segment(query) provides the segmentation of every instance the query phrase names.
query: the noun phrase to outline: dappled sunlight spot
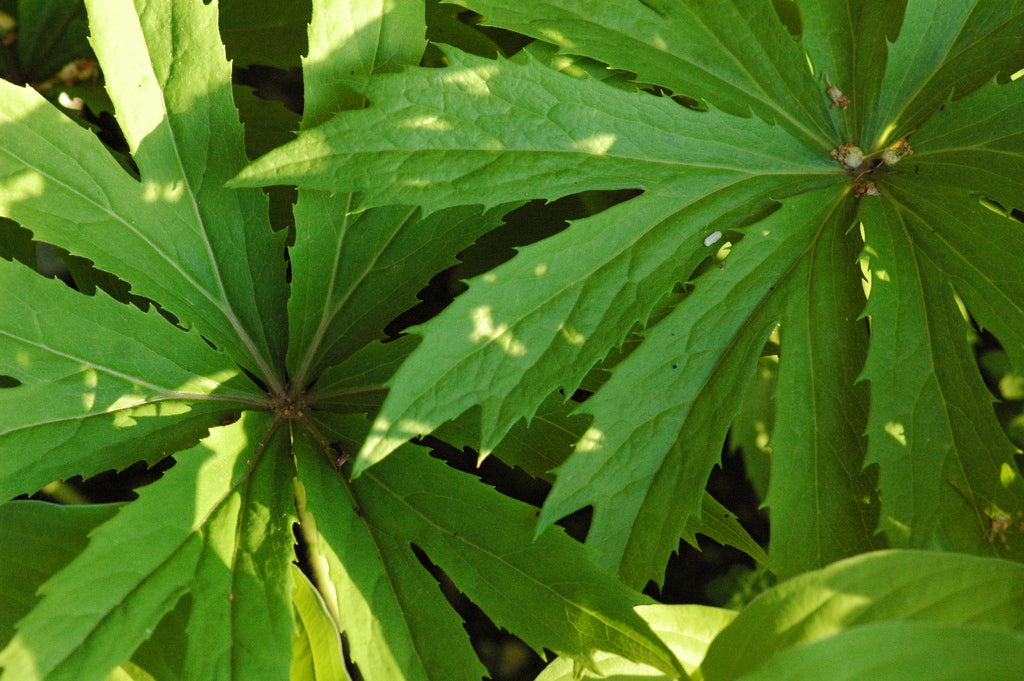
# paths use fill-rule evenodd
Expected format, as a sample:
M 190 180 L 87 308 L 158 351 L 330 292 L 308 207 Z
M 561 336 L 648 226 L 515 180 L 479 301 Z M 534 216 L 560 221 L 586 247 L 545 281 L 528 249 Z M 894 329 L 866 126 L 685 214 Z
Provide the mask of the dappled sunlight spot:
M 196 376 L 186 381 L 179 386 L 176 392 L 189 393 L 208 394 L 224 383 L 237 376 L 240 372 L 236 369 L 224 369 L 217 372 L 211 372 L 207 375 L 203 376 Z
M 30 368 L 32 365 L 31 355 L 23 349 L 17 349 L 14 354 L 14 360 L 17 365 L 23 368 Z
M 468 339 L 475 344 L 483 340 L 494 342 L 508 354 L 514 356 L 524 356 L 527 352 L 526 347 L 519 341 L 515 339 L 507 324 L 495 325 L 490 306 L 480 306 L 472 310 L 471 317 L 473 324 L 473 330 Z
M 82 370 L 82 377 L 83 391 L 80 397 L 83 411 L 89 412 L 94 408 L 96 399 L 96 393 L 95 389 L 98 384 L 98 372 L 94 369 L 87 367 Z
M 617 136 L 610 133 L 598 133 L 580 140 L 576 140 L 572 145 L 577 149 L 595 155 L 603 155 L 608 152 L 617 140 Z
M 758 449 L 763 450 L 767 449 L 771 438 L 771 434 L 766 422 L 762 420 L 757 420 L 753 423 L 755 431 L 755 444 Z
M 1016 470 L 1009 463 L 1005 462 L 1001 464 L 1000 471 L 1000 483 L 1002 487 L 1007 488 L 1016 482 L 1019 476 Z
M 550 41 L 564 48 L 575 48 L 576 44 L 559 31 L 549 28 L 540 29 L 540 34 Z
M 881 269 L 872 270 L 872 278 L 884 282 L 890 282 L 890 276 L 887 270 Z
M 5 182 L 0 183 L 0 187 L 3 191 L 5 202 L 10 205 L 32 198 L 42 196 L 45 190 L 45 180 L 41 173 L 29 170 L 11 175 Z
M 890 540 L 890 544 L 894 546 L 907 546 L 910 542 L 912 534 L 911 529 L 907 524 L 897 520 L 889 515 L 881 524 Z
M 893 122 L 885 128 L 876 140 L 873 148 L 880 148 L 884 146 L 886 141 L 888 140 L 896 128 L 896 122 Z
M 446 132 L 451 130 L 453 126 L 449 122 L 442 119 L 436 115 L 423 115 L 410 117 L 403 120 L 398 123 L 398 127 L 410 129 L 420 129 L 441 132 Z
M 241 497 L 237 492 L 224 499 L 224 480 L 233 478 L 241 467 L 249 465 L 255 449 L 247 431 L 247 418 L 244 414 L 239 421 L 224 427 L 211 429 L 208 436 L 193 448 L 196 454 L 206 458 L 199 467 L 195 477 L 195 512 L 192 523 L 193 528 L 199 528 L 210 521 L 209 513 L 217 506 L 216 513 L 225 513 L 230 517 L 235 516 L 241 504 Z M 229 566 L 234 564 L 234 542 L 210 542 L 210 546 L 218 545 L 224 548 L 216 554 Z
M 170 401 L 154 403 L 147 403 L 145 397 L 134 395 L 123 395 L 105 410 L 113 415 L 113 424 L 115 428 L 130 428 L 137 425 L 137 418 L 156 417 L 163 417 L 183 414 L 192 411 L 188 404 L 178 401 Z
M 846 622 L 858 620 L 858 614 L 867 610 L 876 604 L 876 599 L 866 594 L 857 593 L 852 590 L 842 590 L 828 587 L 823 584 L 808 591 L 806 597 L 809 608 L 811 602 L 817 605 L 815 614 L 822 614 L 827 612 L 827 616 L 813 616 L 804 621 L 806 628 L 803 633 L 809 640 L 825 638 L 839 633 L 849 626 Z M 792 628 L 792 621 L 779 617 L 775 622 L 775 633 L 786 632 Z
M 999 380 L 999 388 L 1001 396 L 1005 400 L 1011 400 L 1015 401 L 1024 399 L 1024 374 L 1008 373 Z
M 148 203 L 167 202 L 175 202 L 179 201 L 184 191 L 184 184 L 180 182 L 159 183 L 159 182 L 148 181 L 143 184 L 142 200 Z
M 582 453 L 594 452 L 602 448 L 605 437 L 602 430 L 592 427 L 584 433 L 576 445 L 575 450 Z
M 906 447 L 907 441 L 903 424 L 896 422 L 887 422 L 884 427 L 885 432 L 889 435 L 901 445 Z
M 560 328 L 561 335 L 565 338 L 568 343 L 575 346 L 582 346 L 586 339 L 583 334 L 568 326 L 562 325 Z
M 417 436 L 432 432 L 436 427 L 426 422 L 413 419 L 402 419 L 397 422 L 397 430 L 400 437 L 381 438 L 381 442 L 387 445 L 387 449 L 392 450 L 405 443 L 409 436 Z
M 500 66 L 496 64 L 492 66 L 480 66 L 470 69 L 453 69 L 442 77 L 443 83 L 454 85 L 471 95 L 485 97 L 490 95 L 490 90 L 486 81 L 497 74 L 500 70 Z
M 14 635 L 3 650 L 3 659 L 5 672 L 5 678 L 19 673 L 19 678 L 45 678 L 39 667 L 38 657 L 35 651 L 36 646 L 20 632 Z

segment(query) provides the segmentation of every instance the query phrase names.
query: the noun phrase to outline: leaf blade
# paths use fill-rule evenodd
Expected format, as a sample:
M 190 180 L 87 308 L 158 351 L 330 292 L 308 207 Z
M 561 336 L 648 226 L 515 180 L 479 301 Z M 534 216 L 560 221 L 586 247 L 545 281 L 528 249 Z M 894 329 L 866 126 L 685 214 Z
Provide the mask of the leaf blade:
M 220 420 L 260 394 L 225 356 L 215 352 L 195 334 L 175 329 L 154 311 L 146 313 L 108 298 L 101 292 L 90 298 L 77 293 L 57 281 L 47 280 L 17 263 L 0 263 L 0 339 L 0 373 L 16 379 L 18 386 L 0 389 L 0 449 L 4 454 L 0 497 L 34 492 L 52 480 L 69 477 L 68 468 L 87 476 L 115 466 L 124 467 L 141 458 L 154 463 L 165 455 L 170 442 L 188 446 Z
M 605 62 L 610 67 L 636 73 L 639 80 L 667 87 L 678 95 L 707 100 L 714 106 L 738 116 L 747 116 L 751 110 L 764 119 L 778 123 L 811 147 L 828 149 L 835 133 L 827 112 L 824 91 L 813 82 L 802 54 L 786 31 L 772 7 L 757 0 L 734 0 L 707 6 L 697 3 L 675 3 L 656 0 L 641 0 L 625 11 L 620 1 L 601 0 L 584 5 L 566 0 L 529 0 L 512 4 L 487 0 L 459 0 L 462 4 L 480 13 L 490 23 L 554 43 L 569 54 L 581 54 Z
M 429 213 L 446 206 L 478 203 L 488 207 L 525 198 L 557 198 L 580 190 L 657 186 L 689 172 L 717 170 L 773 174 L 835 172 L 835 165 L 797 142 L 780 128 L 756 119 L 736 119 L 714 111 L 699 113 L 645 93 L 628 94 L 597 82 L 573 79 L 542 65 L 527 54 L 510 60 L 494 61 L 450 50 L 447 69 L 410 69 L 353 83 L 373 104 L 370 108 L 341 114 L 255 162 L 231 181 L 232 187 L 288 183 L 331 191 L 362 191 L 367 206 L 397 203 L 421 205 Z

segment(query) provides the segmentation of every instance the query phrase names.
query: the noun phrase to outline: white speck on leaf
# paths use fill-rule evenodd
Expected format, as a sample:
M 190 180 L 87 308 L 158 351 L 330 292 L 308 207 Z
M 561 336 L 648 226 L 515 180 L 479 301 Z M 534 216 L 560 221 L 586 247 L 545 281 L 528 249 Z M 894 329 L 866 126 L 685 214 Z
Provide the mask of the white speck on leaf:
M 708 247 L 718 242 L 722 237 L 722 231 L 716 231 L 706 237 L 703 241 L 704 246 Z

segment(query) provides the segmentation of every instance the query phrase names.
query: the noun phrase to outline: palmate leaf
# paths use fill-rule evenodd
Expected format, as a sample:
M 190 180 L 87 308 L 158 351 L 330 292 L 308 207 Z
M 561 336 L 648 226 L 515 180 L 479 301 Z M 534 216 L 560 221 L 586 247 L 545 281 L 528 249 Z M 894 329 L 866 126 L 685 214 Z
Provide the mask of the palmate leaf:
M 673 93 L 708 102 L 708 111 L 695 111 L 646 92 L 631 92 L 553 72 L 528 55 L 490 61 L 446 49 L 449 66 L 347 81 L 371 101 L 365 110 L 340 114 L 252 164 L 234 181 L 240 185 L 286 182 L 326 190 L 364 190 L 367 204 L 408 203 L 433 211 L 461 203 L 492 205 L 517 198 L 553 198 L 584 189 L 639 188 L 643 195 L 580 221 L 471 283 L 469 291 L 419 331 L 423 341 L 389 383 L 389 395 L 355 464 L 357 474 L 412 438 L 468 412 L 480 414 L 479 447 L 485 454 L 559 388 L 569 395 L 636 323 L 644 327 L 658 302 L 723 243 L 736 240 L 720 271 L 710 267 L 675 311 L 658 323 L 580 411 L 593 416 L 592 427 L 563 466 L 542 515 L 542 526 L 587 504 L 596 507 L 589 543 L 632 584 L 660 578 L 664 559 L 700 509 L 701 491 L 767 334 L 780 322 L 782 344 L 769 502 L 773 516 L 772 566 L 783 575 L 796 573 L 891 541 L 1015 555 L 1024 547 L 1015 537 L 993 534 L 990 523 L 1022 508 L 1019 477 L 969 353 L 957 300 L 1021 362 L 1021 229 L 1006 211 L 1018 206 L 1022 163 L 1020 84 L 990 82 L 1024 65 L 1018 3 L 969 2 L 947 12 L 942 3 L 796 2 L 783 23 L 769 1 L 639 3 L 627 13 L 617 4 L 541 0 L 513 4 L 465 0 L 491 23 L 552 42 L 566 52 L 599 60 Z M 862 245 L 873 274 L 867 314 L 857 259 Z M 914 455 L 901 458 L 887 441 L 894 423 Z M 843 144 L 863 144 L 866 157 L 843 167 Z M 885 501 L 880 537 L 877 485 Z
M 0 407 L 0 477 L 6 497 L 34 492 L 52 480 L 176 456 L 176 466 L 94 531 L 78 557 L 42 585 L 42 598 L 5 635 L 1 679 L 105 679 L 112 670 L 138 678 L 251 679 L 340 672 L 342 635 L 363 678 L 478 678 L 485 672 L 421 556 L 434 561 L 499 622 L 539 650 L 556 650 L 587 664 L 604 647 L 678 677 L 685 674 L 671 653 L 632 608 L 651 602 L 593 562 L 587 549 L 555 530 L 534 542 L 535 511 L 424 455 L 402 451 L 392 465 L 350 484 L 339 472 L 338 451 L 358 448 L 383 397 L 382 386 L 416 343 L 411 337 L 381 344 L 386 324 L 415 301 L 414 294 L 476 237 L 496 225 L 504 209 L 452 208 L 421 219 L 419 209 L 385 207 L 364 211 L 361 196 L 302 189 L 295 210 L 295 244 L 289 252 L 291 282 L 285 277 L 284 238 L 271 232 L 261 191 L 220 186 L 245 160 L 216 22 L 216 7 L 196 0 L 160 0 L 138 4 L 96 1 L 90 8 L 94 39 L 121 122 L 141 178 L 133 179 L 96 140 L 27 91 L 7 86 L 0 140 L 0 207 L 40 238 L 51 239 L 117 275 L 153 301 L 145 312 L 99 293 L 85 296 L 6 261 L 0 262 Z M 306 126 L 362 101 L 360 96 L 335 86 L 341 74 L 365 73 L 417 60 L 423 48 L 423 8 L 340 1 L 316 3 L 309 43 Z M 308 542 L 308 578 L 294 579 L 296 533 Z

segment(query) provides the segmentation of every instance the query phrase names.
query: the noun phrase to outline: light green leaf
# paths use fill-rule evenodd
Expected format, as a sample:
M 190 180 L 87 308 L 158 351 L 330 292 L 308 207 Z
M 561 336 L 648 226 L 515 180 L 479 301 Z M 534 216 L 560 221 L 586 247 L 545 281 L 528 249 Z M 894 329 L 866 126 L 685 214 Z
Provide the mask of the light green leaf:
M 823 105 L 824 90 L 814 82 L 796 42 L 789 36 L 770 3 L 754 0 L 732 0 L 709 3 L 656 0 L 599 0 L 582 3 L 571 0 L 525 0 L 513 3 L 490 0 L 457 0 L 495 24 L 556 44 L 568 54 L 581 54 L 604 62 L 613 68 L 635 73 L 640 81 L 666 87 L 678 95 L 707 100 L 712 106 L 739 116 L 754 114 L 780 125 L 811 148 L 828 149 L 835 131 Z
M 282 239 L 272 234 L 266 219 L 266 201 L 260 192 L 225 190 L 219 186 L 245 163 L 240 127 L 231 100 L 230 72 L 216 33 L 216 9 L 193 0 L 147 3 L 140 18 L 129 0 L 96 2 L 91 14 L 93 39 L 107 76 L 110 94 L 142 177 L 139 183 L 125 173 L 92 134 L 70 121 L 33 92 L 0 81 L 0 122 L 4 143 L 0 156 L 0 211 L 32 230 L 38 238 L 54 242 L 131 282 L 136 293 L 157 299 L 186 326 L 196 325 L 208 338 L 273 386 L 272 368 L 283 360 L 284 263 Z M 219 149 L 210 152 L 214 138 Z
M 304 529 L 317 553 L 311 561 L 318 575 L 318 587 L 326 599 L 326 605 L 349 642 L 352 658 L 364 678 L 452 681 L 474 681 L 486 673 L 465 636 L 460 619 L 449 607 L 436 582 L 413 553 L 407 529 L 363 505 L 368 478 L 349 482 L 325 459 L 317 444 L 305 439 L 297 441 L 295 448 L 304 495 L 301 499 Z M 346 425 L 343 417 L 334 417 L 335 425 Z
M 1024 0 L 963 0 L 954 3 L 929 0 L 907 0 L 907 7 L 899 37 L 890 48 L 886 70 L 875 112 L 865 126 L 863 141 L 874 149 L 893 143 L 912 133 L 945 104 L 951 95 L 956 98 L 963 97 L 999 74 L 1005 79 L 1024 64 Z
M 17 386 L 0 388 L 0 449 L 5 464 L 0 472 L 0 499 L 34 492 L 50 482 L 77 474 L 89 476 L 110 468 L 123 468 L 141 459 L 153 464 L 171 451 L 193 445 L 209 428 L 261 394 L 227 357 L 212 350 L 199 336 L 173 327 L 154 310 L 147 313 L 114 301 L 101 292 L 91 297 L 74 292 L 59 281 L 46 279 L 18 264 L 0 260 L 0 374 L 15 379 Z
M 650 624 L 653 631 L 668 644 L 688 673 L 692 673 L 700 664 L 710 643 L 718 633 L 734 619 L 737 613 L 731 610 L 698 605 L 669 606 L 658 604 L 637 607 L 638 613 Z M 584 678 L 611 678 L 617 681 L 645 681 L 668 678 L 664 673 L 650 666 L 638 664 L 617 656 L 602 653 L 595 656 L 595 665 L 598 675 L 584 674 Z M 535 681 L 574 681 L 579 678 L 572 661 L 566 658 L 559 658 L 548 666 Z
M 293 628 L 291 565 L 295 558 L 293 527 L 295 519 L 294 487 L 295 465 L 290 453 L 291 432 L 269 414 L 245 414 L 242 433 L 225 433 L 222 437 L 236 436 L 235 445 L 243 448 L 230 469 L 217 471 L 218 479 L 210 485 L 222 496 L 201 519 L 203 551 L 190 584 L 192 611 L 187 625 L 188 645 L 183 662 L 185 679 L 210 679 L 253 680 L 288 676 Z M 202 491 L 202 476 L 195 482 Z
M 491 60 L 448 50 L 449 68 L 408 70 L 350 82 L 372 102 L 369 108 L 340 114 L 318 128 L 303 131 L 295 142 L 271 152 L 240 173 L 233 186 L 291 183 L 330 191 L 363 190 L 366 206 L 394 203 L 421 205 L 428 213 L 450 205 L 471 204 L 495 205 L 524 198 L 557 198 L 582 189 L 652 188 L 687 177 L 734 172 L 780 176 L 836 171 L 835 164 L 804 147 L 781 128 L 756 119 L 736 119 L 717 111 L 697 112 L 648 93 L 630 94 L 598 82 L 567 77 L 524 54 L 512 60 Z
M 191 579 L 203 552 L 203 528 L 208 517 L 224 504 L 242 478 L 253 430 L 267 422 L 267 418 L 247 418 L 211 433 L 210 437 L 181 457 L 181 461 L 156 484 L 141 491 L 138 500 L 123 507 L 116 516 L 93 532 L 87 549 L 42 587 L 43 600 L 17 626 L 18 633 L 0 655 L 0 664 L 4 669 L 0 679 L 49 679 L 102 680 L 111 669 L 125 661 L 185 592 L 195 587 Z M 224 474 L 234 468 L 236 475 Z M 221 571 L 228 570 L 221 561 Z
M 992 681 L 1017 681 L 1024 672 L 1024 635 L 1015 631 L 982 627 L 955 626 L 925 622 L 884 622 L 861 626 L 824 640 L 782 652 L 757 671 L 742 677 L 742 681 L 813 681 L 824 678 L 836 681 L 850 681 L 869 678 L 875 681 L 955 681 L 967 678 L 982 678 Z
M 775 399 L 780 404 L 770 445 L 772 453 L 769 493 L 765 502 L 772 512 L 771 567 L 780 578 L 786 578 L 883 545 L 875 534 L 878 510 L 874 479 L 863 471 L 868 403 L 867 385 L 855 384 L 863 367 L 868 339 L 868 325 L 860 316 L 865 303 L 858 257 L 863 244 L 854 222 L 854 203 L 849 195 L 819 227 L 818 233 L 780 294 L 786 300 L 781 320 L 781 353 Z
M 903 550 L 870 553 L 843 561 L 785 582 L 755 598 L 711 644 L 701 668 L 704 681 L 731 681 L 759 669 L 782 651 L 791 650 L 795 656 L 807 644 L 875 622 L 921 622 L 974 627 L 999 627 L 1019 631 L 1024 623 L 1024 567 L 1016 562 L 954 554 Z
M 712 467 L 718 461 L 725 434 L 740 406 L 740 399 L 770 331 L 778 321 L 782 299 L 774 290 L 781 289 L 823 225 L 830 225 L 843 202 L 841 188 L 829 187 L 788 200 L 783 207 L 751 229 L 726 260 L 724 269 L 716 268 L 697 281 L 697 287 L 673 312 L 647 332 L 644 343 L 616 368 L 611 378 L 579 411 L 594 415 L 594 422 L 560 472 L 540 518 L 540 528 L 589 504 L 596 508 L 587 543 L 597 548 L 603 565 L 617 571 L 628 584 L 641 586 L 651 579 L 661 580 L 664 564 L 691 520 L 699 515 L 703 490 Z M 649 396 L 643 400 L 629 399 L 639 384 Z
M 293 602 L 296 612 L 296 631 L 293 637 L 291 669 L 289 677 L 290 681 L 314 681 L 330 679 L 349 679 L 336 626 L 327 611 L 322 597 L 297 566 L 293 565 L 291 571 L 294 585 Z

